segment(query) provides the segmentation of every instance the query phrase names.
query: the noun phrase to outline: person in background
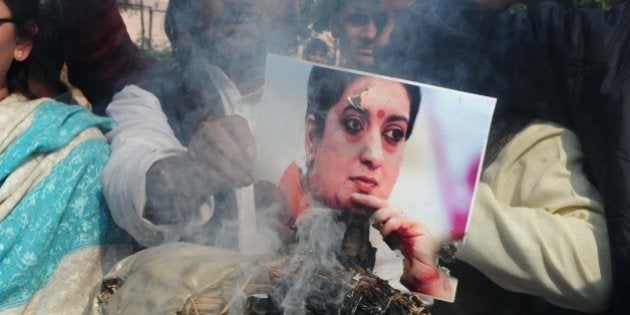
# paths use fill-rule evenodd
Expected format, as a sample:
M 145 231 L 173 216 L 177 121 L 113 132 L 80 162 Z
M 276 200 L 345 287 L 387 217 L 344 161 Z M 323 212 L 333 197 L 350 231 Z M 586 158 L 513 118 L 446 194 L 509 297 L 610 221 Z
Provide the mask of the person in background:
M 374 62 L 374 51 L 379 47 L 387 45 L 389 34 L 395 25 L 394 11 L 409 5 L 414 0 L 333 0 L 320 2 L 321 7 L 319 19 L 326 19 L 331 33 L 339 41 L 340 58 L 339 65 L 345 67 L 372 72 L 378 72 Z
M 322 40 L 318 38 L 311 38 L 307 43 L 304 49 L 303 54 L 303 59 L 313 62 L 322 64 L 327 63 L 329 51 L 328 45 Z
M 385 16 L 378 9 L 378 0 L 339 0 L 326 4 L 330 6 L 331 13 L 330 18 L 330 29 L 332 34 L 339 42 L 340 56 L 339 65 L 345 67 L 369 71 L 374 68 L 374 50 L 379 32 L 385 24 Z
M 611 210 L 616 218 L 624 199 L 611 199 L 610 195 L 627 196 L 620 192 L 628 186 L 620 183 L 626 170 L 615 156 L 628 150 L 618 118 L 630 107 L 623 105 L 628 82 L 626 58 L 617 58 L 629 43 L 627 23 L 630 11 L 625 3 L 611 10 L 568 10 L 556 4 L 547 4 L 514 14 L 495 9 L 514 1 L 477 1 L 494 7 L 490 10 L 474 1 L 419 1 L 396 17 L 398 24 L 390 38 L 390 45 L 377 54 L 377 65 L 392 70 L 389 74 L 498 98 L 483 173 L 466 239 L 455 255 L 460 261 L 449 265 L 454 276 L 461 279 L 456 305 L 436 304 L 435 312 L 466 314 L 491 313 L 600 313 L 609 310 L 612 284 L 628 285 L 627 280 L 615 277 L 615 251 L 620 251 L 617 227 L 611 227 Z
M 114 224 L 103 197 L 100 176 L 109 156 L 109 147 L 102 133 L 110 130 L 114 122 L 110 119 L 96 116 L 83 107 L 64 104 L 48 98 L 38 98 L 31 93 L 31 78 L 54 78 L 56 65 L 41 64 L 51 60 L 42 54 L 48 53 L 51 36 L 38 36 L 49 31 L 46 23 L 38 24 L 39 0 L 2 0 L 0 6 L 0 125 L 0 272 L 0 314 L 80 314 L 88 301 L 88 288 L 97 284 L 104 270 L 108 269 L 118 260 L 132 253 L 133 247 L 132 239 Z
M 186 240 L 198 243 L 214 243 L 226 220 L 236 219 L 236 197 L 233 189 L 251 185 L 255 145 L 249 128 L 253 128 L 256 107 L 261 98 L 267 52 L 283 53 L 296 43 L 290 26 L 295 14 L 295 2 L 291 0 L 256 1 L 250 0 L 225 1 L 221 0 L 169 0 L 165 21 L 165 29 L 171 43 L 176 64 L 171 68 L 138 50 L 127 34 L 115 0 L 97 1 L 62 0 L 69 80 L 93 102 L 96 113 L 101 113 L 117 91 L 129 84 L 136 84 L 123 90 L 106 109 L 119 124 L 108 136 L 112 144 L 112 157 L 103 174 L 105 194 L 116 222 L 147 247 L 169 241 Z M 90 74 L 99 68 L 105 72 L 101 78 Z

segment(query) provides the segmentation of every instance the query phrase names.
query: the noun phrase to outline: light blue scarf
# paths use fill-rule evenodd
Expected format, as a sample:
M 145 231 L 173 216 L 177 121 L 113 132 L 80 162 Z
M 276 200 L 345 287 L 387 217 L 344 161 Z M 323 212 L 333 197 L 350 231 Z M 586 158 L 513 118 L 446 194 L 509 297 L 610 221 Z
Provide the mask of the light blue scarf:
M 30 188 L 6 217 L 0 221 L 0 311 L 25 304 L 36 291 L 45 286 L 60 261 L 65 255 L 82 248 L 107 244 L 130 243 L 130 238 L 115 226 L 108 212 L 101 190 L 100 175 L 109 155 L 109 147 L 104 138 L 95 138 L 78 143 L 65 158 L 53 166 L 51 172 L 34 186 Z M 104 130 L 112 129 L 113 120 L 96 116 L 78 106 L 71 106 L 47 100 L 35 109 L 31 125 L 15 139 L 0 155 L 0 186 L 4 184 L 7 176 L 28 159 L 38 154 L 47 154 L 62 148 L 86 128 L 96 126 Z

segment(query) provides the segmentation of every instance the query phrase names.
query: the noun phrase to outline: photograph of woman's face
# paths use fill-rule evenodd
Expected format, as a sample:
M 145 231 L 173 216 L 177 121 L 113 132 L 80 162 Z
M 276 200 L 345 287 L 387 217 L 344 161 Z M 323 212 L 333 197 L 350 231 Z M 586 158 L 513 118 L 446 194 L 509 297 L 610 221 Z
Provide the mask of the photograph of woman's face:
M 351 203 L 351 194 L 358 193 L 373 195 L 384 199 L 388 198 L 397 179 L 402 161 L 410 113 L 410 99 L 404 86 L 398 82 L 365 76 L 359 78 L 348 85 L 340 99 L 331 107 L 326 117 L 322 135 L 315 132 L 315 117 L 309 115 L 306 122 L 305 145 L 310 161 L 310 169 L 306 179 L 309 190 L 313 198 L 328 207 L 356 212 L 362 211 L 359 206 Z

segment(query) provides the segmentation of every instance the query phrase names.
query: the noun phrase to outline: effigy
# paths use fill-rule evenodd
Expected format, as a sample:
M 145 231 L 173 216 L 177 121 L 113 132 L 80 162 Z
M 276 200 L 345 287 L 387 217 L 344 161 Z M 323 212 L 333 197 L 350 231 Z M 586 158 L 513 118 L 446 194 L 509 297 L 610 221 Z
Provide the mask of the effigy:
M 231 311 L 238 310 L 237 314 L 284 314 L 283 299 L 287 299 L 288 293 L 297 282 L 301 285 L 308 282 L 309 290 L 302 296 L 303 308 L 296 311 L 302 314 L 402 314 L 430 315 L 429 308 L 417 296 L 394 289 L 389 284 L 366 269 L 360 267 L 346 268 L 339 265 L 333 269 L 313 267 L 306 282 L 300 275 L 303 262 L 295 263 L 296 258 L 286 254 L 269 261 L 259 269 L 257 273 L 238 284 L 242 291 L 241 299 L 226 301 L 230 300 L 232 292 L 219 285 L 208 288 L 188 298 L 179 314 L 183 315 L 204 314 L 227 314 Z
M 144 250 L 122 260 L 108 274 L 93 294 L 92 303 L 85 314 L 322 314 L 407 314 L 430 315 L 429 307 L 414 294 L 397 290 L 391 287 L 388 282 L 373 274 L 370 268 L 350 254 L 362 245 L 342 243 L 347 239 L 361 243 L 361 237 L 352 237 L 352 229 L 326 216 L 320 217 L 297 229 L 297 242 L 284 245 L 266 255 L 246 255 L 232 250 L 186 243 L 172 243 Z

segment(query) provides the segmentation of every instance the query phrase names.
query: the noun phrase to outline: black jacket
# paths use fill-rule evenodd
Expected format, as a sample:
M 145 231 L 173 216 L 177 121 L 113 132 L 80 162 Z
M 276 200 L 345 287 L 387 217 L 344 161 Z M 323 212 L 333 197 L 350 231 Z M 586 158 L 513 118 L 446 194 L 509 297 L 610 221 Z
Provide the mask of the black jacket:
M 624 298 L 630 290 L 630 4 L 622 4 L 609 11 L 582 9 L 569 10 L 555 3 L 544 3 L 526 12 L 508 13 L 484 8 L 469 0 L 422 0 L 398 20 L 389 46 L 377 56 L 377 62 L 385 72 L 414 80 L 496 97 L 498 102 L 495 118 L 496 123 L 509 119 L 528 120 L 534 117 L 555 121 L 575 130 L 581 140 L 586 159 L 586 171 L 604 196 L 610 241 L 613 277 L 613 313 L 618 314 L 630 314 L 630 304 Z M 489 150 L 502 141 L 490 141 Z

